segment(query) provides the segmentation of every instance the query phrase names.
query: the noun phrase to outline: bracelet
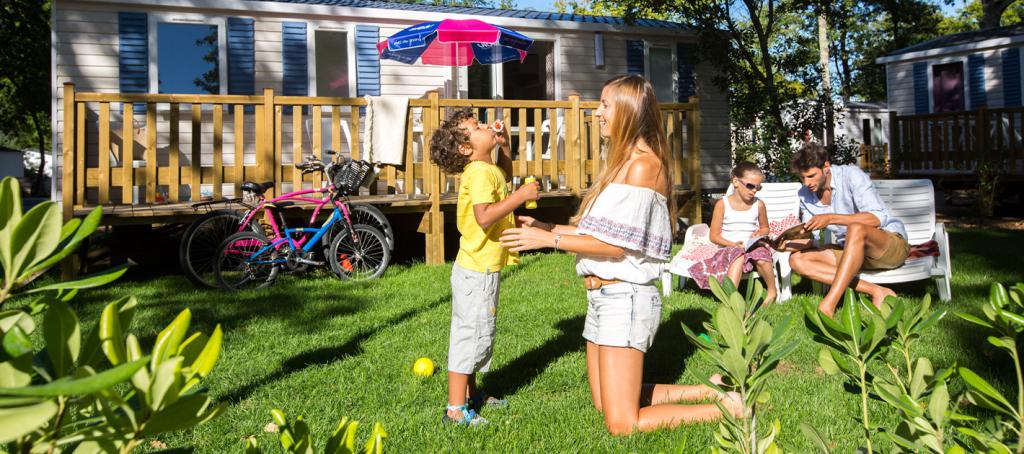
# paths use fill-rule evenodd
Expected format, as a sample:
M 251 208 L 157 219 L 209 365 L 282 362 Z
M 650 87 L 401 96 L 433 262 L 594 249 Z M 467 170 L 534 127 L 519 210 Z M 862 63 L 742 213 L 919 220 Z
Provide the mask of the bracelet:
M 559 243 L 561 238 L 561 234 L 557 234 L 557 232 L 554 237 L 554 248 L 556 251 L 560 250 L 559 247 Z

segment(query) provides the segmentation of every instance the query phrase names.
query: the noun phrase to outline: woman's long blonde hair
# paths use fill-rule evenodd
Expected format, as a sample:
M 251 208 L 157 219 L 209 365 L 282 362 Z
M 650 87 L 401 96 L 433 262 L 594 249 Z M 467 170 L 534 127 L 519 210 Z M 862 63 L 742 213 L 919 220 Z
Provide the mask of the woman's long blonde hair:
M 600 194 L 622 169 L 642 138 L 661 162 L 661 171 L 666 176 L 670 218 L 674 220 L 676 208 L 672 189 L 674 185 L 672 178 L 672 154 L 669 148 L 663 125 L 663 118 L 652 86 L 646 78 L 636 75 L 616 77 L 606 82 L 602 88 L 611 88 L 609 101 L 614 108 L 614 118 L 608 118 L 612 125 L 610 136 L 604 140 L 603 145 L 607 153 L 604 167 L 583 199 L 577 212 L 571 221 L 575 225 Z

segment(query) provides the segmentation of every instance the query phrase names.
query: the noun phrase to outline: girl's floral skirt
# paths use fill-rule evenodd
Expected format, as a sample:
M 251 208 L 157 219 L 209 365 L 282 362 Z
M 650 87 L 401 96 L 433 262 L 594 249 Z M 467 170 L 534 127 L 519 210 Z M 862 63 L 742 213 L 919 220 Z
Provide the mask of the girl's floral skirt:
M 752 272 L 756 261 L 772 261 L 772 252 L 770 248 L 762 245 L 746 252 L 742 247 L 732 246 L 721 248 L 711 257 L 695 263 L 689 269 L 690 276 L 701 289 L 708 289 L 709 279 L 713 277 L 719 280 L 723 279 L 726 275 L 730 265 L 738 258 L 744 256 L 743 269 L 744 273 Z

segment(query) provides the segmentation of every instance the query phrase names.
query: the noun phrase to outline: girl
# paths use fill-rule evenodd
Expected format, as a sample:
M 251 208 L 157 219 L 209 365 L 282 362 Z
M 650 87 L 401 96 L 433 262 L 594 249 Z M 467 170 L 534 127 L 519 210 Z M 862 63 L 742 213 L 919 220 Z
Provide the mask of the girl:
M 722 198 L 714 207 L 710 229 L 710 241 L 723 247 L 710 258 L 690 266 L 690 274 L 700 288 L 707 289 L 709 278 L 720 279 L 726 275 L 737 288 L 743 273 L 750 272 L 755 266 L 766 283 L 767 293 L 764 301 L 765 305 L 772 303 L 777 296 L 771 249 L 764 244 L 760 244 L 746 251 L 745 240 L 770 233 L 765 204 L 756 197 L 764 178 L 762 171 L 755 165 L 749 162 L 740 162 L 732 171 L 731 183 L 734 189 L 733 193 Z
M 608 148 L 607 165 L 583 200 L 572 225 L 555 225 L 524 216 L 518 217 L 523 227 L 507 230 L 500 240 L 513 251 L 552 248 L 578 254 L 576 269 L 587 289 L 588 308 L 584 331 L 588 377 L 594 405 L 603 414 L 607 429 L 615 435 L 717 419 L 722 415 L 715 404 L 680 405 L 675 402 L 718 399 L 736 415 L 745 412 L 737 394 L 719 395 L 707 386 L 642 384 L 643 356 L 653 340 L 661 318 L 661 301 L 656 287 L 651 282 L 658 277 L 663 263 L 669 256 L 671 241 L 670 207 L 672 203 L 671 158 L 662 125 L 662 119 L 651 83 L 639 76 L 623 76 L 608 81 L 602 90 L 600 106 L 595 112 Z

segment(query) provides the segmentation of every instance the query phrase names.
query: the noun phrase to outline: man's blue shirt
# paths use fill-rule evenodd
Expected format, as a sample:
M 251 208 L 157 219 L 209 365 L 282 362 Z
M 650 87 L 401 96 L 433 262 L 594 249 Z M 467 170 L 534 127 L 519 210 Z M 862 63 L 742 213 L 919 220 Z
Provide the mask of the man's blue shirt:
M 800 188 L 799 193 L 803 222 L 816 215 L 825 214 L 840 214 L 845 215 L 868 212 L 879 218 L 881 229 L 897 233 L 905 239 L 908 237 L 903 223 L 890 215 L 868 175 L 855 165 L 831 166 L 831 180 L 832 196 L 830 205 L 823 205 L 817 195 L 804 186 Z M 826 228 L 831 232 L 835 244 L 845 245 L 846 226 L 838 225 L 830 225 Z

